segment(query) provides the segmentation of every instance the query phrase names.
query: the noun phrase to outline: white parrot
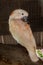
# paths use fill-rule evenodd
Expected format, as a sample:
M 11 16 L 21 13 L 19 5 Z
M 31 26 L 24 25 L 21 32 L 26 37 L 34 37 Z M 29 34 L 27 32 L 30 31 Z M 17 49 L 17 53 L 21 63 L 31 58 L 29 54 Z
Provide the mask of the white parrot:
M 32 31 L 29 24 L 26 23 L 26 19 L 28 16 L 29 15 L 27 11 L 21 9 L 17 9 L 13 11 L 9 17 L 9 30 L 15 40 L 20 44 L 26 48 L 29 54 L 30 58 L 33 62 L 37 62 L 39 60 L 37 56 L 36 55 L 36 44 L 35 39 L 32 33 Z M 23 18 L 24 20 L 25 21 L 22 20 Z

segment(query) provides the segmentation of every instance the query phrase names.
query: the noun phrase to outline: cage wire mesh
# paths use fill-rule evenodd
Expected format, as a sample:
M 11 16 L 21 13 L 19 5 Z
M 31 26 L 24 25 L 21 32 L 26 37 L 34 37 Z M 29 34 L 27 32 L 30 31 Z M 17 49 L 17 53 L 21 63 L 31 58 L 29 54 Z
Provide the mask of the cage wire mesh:
M 42 23 L 40 23 L 42 20 L 40 20 L 41 14 L 43 14 L 41 13 L 41 7 L 43 4 L 40 4 L 40 0 L 12 0 L 10 1 L 10 0 L 7 0 L 3 2 L 3 0 L 0 1 L 0 8 L 2 9 L 0 10 L 0 22 L 4 23 L 4 26 L 3 25 L 1 25 L 1 23 L 0 24 L 1 26 L 0 26 L 0 30 L 4 30 L 1 33 L 4 31 L 5 31 L 4 33 L 6 33 L 7 32 L 6 29 L 9 30 L 7 29 L 8 26 L 5 25 L 8 25 L 8 24 L 6 24 L 6 20 L 8 22 L 8 18 L 10 14 L 15 9 L 21 8 L 27 10 L 29 12 L 29 16 L 31 20 L 30 21 L 31 23 L 30 23 L 31 28 L 33 32 L 33 35 L 34 35 L 36 42 L 36 44 L 41 47 L 43 46 L 43 31 L 39 31 L 40 30 L 43 29 L 43 28 L 41 28 L 41 25 Z M 14 41 L 13 39 L 12 36 L 9 35 L 7 34 L 7 35 L 2 35 L 0 36 L 0 43 L 2 42 L 2 43 L 13 43 Z M 4 13 L 5 12 L 5 14 Z M 41 1 L 42 2 L 42 1 Z M 32 22 L 31 21 L 32 21 Z M 5 27 L 4 27 L 5 26 Z

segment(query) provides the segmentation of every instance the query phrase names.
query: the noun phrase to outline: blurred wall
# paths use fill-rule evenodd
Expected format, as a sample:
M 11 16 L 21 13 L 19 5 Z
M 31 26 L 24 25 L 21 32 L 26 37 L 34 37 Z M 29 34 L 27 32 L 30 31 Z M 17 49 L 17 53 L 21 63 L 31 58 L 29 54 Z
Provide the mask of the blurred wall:
M 16 9 L 21 8 L 27 10 L 30 15 L 29 15 L 29 18 L 30 18 L 30 25 L 33 32 L 37 45 L 43 46 L 43 32 L 42 31 L 43 31 L 43 18 L 41 18 L 41 14 L 43 16 L 43 0 L 0 0 L 0 35 L 3 35 L 6 41 L 6 42 L 3 43 L 11 43 L 12 40 L 11 39 L 12 39 L 12 37 L 10 38 L 10 36 L 8 34 L 9 34 L 8 18 L 9 19 L 9 16 L 11 14 L 12 11 Z M 6 35 L 5 35 L 6 34 Z M 8 36 L 7 35 L 8 35 Z M 3 37 L 2 37 L 3 38 Z M 8 41 L 8 42 L 7 42 Z M 13 43 L 13 42 L 12 43 Z
M 5 21 L 8 20 L 10 13 L 14 10 L 18 8 L 21 8 L 27 10 L 30 14 L 31 18 L 34 18 L 32 19 L 39 17 L 40 15 L 40 7 L 38 3 L 38 0 L 0 0 L 0 20 L 4 21 L 5 19 Z
M 23 10 L 27 10 L 30 15 L 29 14 L 30 21 L 29 19 L 31 27 L 33 31 L 43 30 L 42 29 L 42 22 L 40 25 L 41 17 L 40 19 L 41 13 L 40 5 L 38 0 L 0 0 L 0 24 L 1 22 L 0 27 L 0 32 L 3 33 L 8 33 L 8 23 L 9 16 L 13 10 L 20 8 L 25 9 Z M 7 32 L 5 32 L 6 30 Z M 32 21 L 32 22 L 31 23 L 31 21 Z M 40 29 L 39 30 L 39 28 L 40 28 Z
M 40 1 L 41 11 L 41 15 L 43 18 L 43 0 L 38 0 Z

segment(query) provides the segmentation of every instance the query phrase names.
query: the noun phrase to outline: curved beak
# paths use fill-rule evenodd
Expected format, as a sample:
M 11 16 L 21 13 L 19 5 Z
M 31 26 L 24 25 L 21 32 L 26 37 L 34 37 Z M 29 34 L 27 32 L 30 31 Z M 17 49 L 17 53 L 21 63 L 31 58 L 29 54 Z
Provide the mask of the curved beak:
M 21 19 L 26 22 L 28 21 L 28 16 L 25 16 Z

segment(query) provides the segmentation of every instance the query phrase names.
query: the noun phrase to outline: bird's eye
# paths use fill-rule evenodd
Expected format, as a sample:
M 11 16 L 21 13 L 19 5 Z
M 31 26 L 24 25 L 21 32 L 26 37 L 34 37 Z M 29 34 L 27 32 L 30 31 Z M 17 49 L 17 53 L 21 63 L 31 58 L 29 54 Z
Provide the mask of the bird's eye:
M 21 14 L 24 15 L 24 13 Z

